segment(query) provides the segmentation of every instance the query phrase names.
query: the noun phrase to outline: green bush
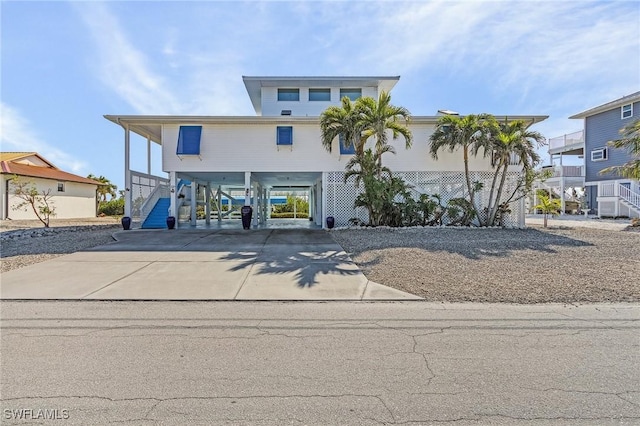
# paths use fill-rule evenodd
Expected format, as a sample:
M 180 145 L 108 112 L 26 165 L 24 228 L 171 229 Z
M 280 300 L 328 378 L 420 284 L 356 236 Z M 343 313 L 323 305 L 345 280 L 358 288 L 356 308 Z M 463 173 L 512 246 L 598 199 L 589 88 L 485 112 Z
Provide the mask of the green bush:
M 294 218 L 294 214 L 293 212 L 289 212 L 277 213 L 273 212 L 275 213 L 271 213 L 271 218 L 274 219 Z M 308 213 L 304 212 L 297 212 L 296 217 L 297 218 L 308 218 Z
M 118 198 L 120 199 L 115 199 L 108 201 L 101 201 L 99 204 L 98 213 L 103 214 L 109 216 L 113 216 L 124 215 L 124 198 Z

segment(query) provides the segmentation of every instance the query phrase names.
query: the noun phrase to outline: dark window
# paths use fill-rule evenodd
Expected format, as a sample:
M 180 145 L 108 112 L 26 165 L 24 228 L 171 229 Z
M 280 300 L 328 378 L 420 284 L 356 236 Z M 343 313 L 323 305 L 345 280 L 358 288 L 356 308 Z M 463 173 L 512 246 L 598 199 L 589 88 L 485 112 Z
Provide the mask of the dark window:
M 277 145 L 293 145 L 293 130 L 292 126 L 277 126 Z
M 330 89 L 315 89 L 311 88 L 310 90 L 309 88 L 309 101 L 330 101 L 331 96 L 331 92 Z
M 180 126 L 176 155 L 200 155 L 200 145 L 202 126 Z
M 284 116 L 290 116 L 292 112 L 291 110 L 281 110 L 281 115 Z
M 60 182 L 59 182 L 57 186 L 58 190 L 58 192 L 64 192 L 65 190 L 64 183 Z
M 623 105 L 621 108 L 621 119 L 624 119 L 629 118 L 633 116 L 633 104 L 626 104 L 628 105 Z
M 278 101 L 299 101 L 299 89 L 278 89 Z
M 362 96 L 362 90 L 358 88 L 359 89 L 351 88 L 346 88 L 344 89 L 340 89 L 340 99 L 341 99 L 346 96 L 347 97 L 352 101 L 356 100 Z
M 343 135 L 339 135 L 339 140 L 340 154 L 343 155 L 348 155 L 355 154 L 355 144 L 352 143 L 349 147 L 346 147 L 345 144 L 344 136 Z

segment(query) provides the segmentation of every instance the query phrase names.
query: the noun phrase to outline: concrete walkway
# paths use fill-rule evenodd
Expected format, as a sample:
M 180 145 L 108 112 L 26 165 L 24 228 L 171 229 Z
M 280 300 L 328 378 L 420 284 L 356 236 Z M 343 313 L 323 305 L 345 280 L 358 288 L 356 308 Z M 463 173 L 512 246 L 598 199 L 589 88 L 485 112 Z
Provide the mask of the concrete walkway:
M 299 229 L 265 229 L 248 231 L 225 229 L 184 229 L 180 230 L 142 230 L 120 231 L 115 234 L 116 242 L 1 274 L 0 299 L 91 299 L 114 300 L 400 300 L 421 299 L 416 296 L 369 281 L 338 244 L 323 230 Z

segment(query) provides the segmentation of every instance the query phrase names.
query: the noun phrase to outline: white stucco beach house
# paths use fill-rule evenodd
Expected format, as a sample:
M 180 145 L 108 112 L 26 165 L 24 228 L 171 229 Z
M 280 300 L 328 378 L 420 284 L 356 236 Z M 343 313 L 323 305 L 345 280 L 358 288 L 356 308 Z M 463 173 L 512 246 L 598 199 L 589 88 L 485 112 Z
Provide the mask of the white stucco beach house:
M 321 144 L 320 115 L 330 105 L 339 105 L 344 95 L 354 100 L 362 96 L 377 98 L 382 91 L 390 92 L 399 80 L 400 76 L 356 77 L 245 77 L 243 81 L 255 111 L 256 116 L 177 116 L 105 115 L 106 119 L 124 128 L 125 160 L 125 216 L 130 216 L 143 227 L 165 227 L 166 216 L 185 217 L 192 226 L 210 222 L 212 216 L 219 221 L 224 221 L 229 212 L 242 205 L 251 205 L 253 209 L 253 227 L 268 224 L 271 193 L 275 191 L 303 192 L 309 201 L 311 221 L 318 226 L 326 226 L 326 218 L 333 215 L 336 226 L 348 225 L 351 218 L 366 219 L 367 211 L 353 206 L 357 191 L 353 184 L 343 182 L 345 164 L 353 154 L 353 149 L 346 149 L 337 138 L 330 153 Z M 404 150 L 404 141 L 398 140 L 397 154 L 385 157 L 384 164 L 411 185 L 415 193 L 439 194 L 445 199 L 462 196 L 464 189 L 463 161 L 459 152 L 442 152 L 437 161 L 429 155 L 429 138 L 439 117 L 435 116 L 413 116 L 409 125 L 414 141 L 412 149 Z M 146 139 L 148 153 L 152 142 L 162 146 L 162 169 L 169 177 L 152 176 L 148 166 L 146 173 L 130 169 L 131 133 Z M 484 181 L 492 177 L 490 159 L 479 157 L 471 159 L 470 167 L 477 180 Z M 513 225 L 524 225 L 524 202 L 513 207 L 507 219 Z M 548 117 L 508 115 L 508 119 L 521 119 L 531 123 L 540 122 Z M 200 205 L 205 218 L 198 222 L 196 211 Z M 513 176 L 517 176 L 519 167 L 513 165 Z M 394 99 L 394 104 L 402 106 L 402 99 Z

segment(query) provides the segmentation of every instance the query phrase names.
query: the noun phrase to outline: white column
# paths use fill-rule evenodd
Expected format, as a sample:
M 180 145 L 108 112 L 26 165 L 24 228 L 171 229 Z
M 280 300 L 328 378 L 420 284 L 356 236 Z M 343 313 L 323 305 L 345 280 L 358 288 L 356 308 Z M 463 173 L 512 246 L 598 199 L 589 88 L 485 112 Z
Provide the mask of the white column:
M 265 219 L 270 219 L 271 217 L 272 206 L 271 205 L 271 189 L 270 187 L 266 189 L 267 205 L 267 211 L 265 217 Z
M 327 195 L 326 197 L 327 189 L 327 172 L 322 172 L 322 206 L 320 216 L 319 214 L 320 223 L 323 229 L 327 228 L 326 227 L 326 222 L 324 216 L 327 215 Z
M 219 185 L 217 191 L 217 198 L 218 218 L 219 225 L 222 221 L 222 190 L 221 185 Z M 228 203 L 227 210 L 230 210 L 231 206 L 231 201 L 229 198 Z
M 132 187 L 130 165 L 130 132 L 128 123 L 125 127 L 125 160 L 124 164 L 125 172 L 125 190 L 124 197 L 125 195 L 124 212 L 124 216 L 131 217 L 132 197 Z
M 257 182 L 255 182 L 253 190 L 254 194 L 253 201 L 253 209 L 252 226 L 255 226 L 254 227 L 258 225 L 258 218 L 257 220 L 258 214 L 258 186 Z
M 177 192 L 176 194 L 177 186 L 176 188 L 177 182 L 177 175 L 175 171 L 171 171 L 169 174 L 170 198 L 170 206 L 169 215 L 175 217 L 176 221 L 178 217 L 177 212 Z
M 147 137 L 147 174 L 151 175 L 151 142 L 150 137 Z
M 211 192 L 210 194 L 211 185 L 208 181 L 205 187 L 205 222 L 208 226 L 210 224 L 211 208 Z
M 191 206 L 190 223 L 191 227 L 196 225 L 196 220 L 197 200 L 196 198 L 197 182 L 194 180 L 191 181 L 191 186 L 190 190 L 191 194 L 190 206 Z
M 244 184 L 245 192 L 245 204 L 243 205 L 247 206 L 250 205 L 251 201 L 250 202 L 251 194 L 251 172 L 245 172 L 245 186 Z

